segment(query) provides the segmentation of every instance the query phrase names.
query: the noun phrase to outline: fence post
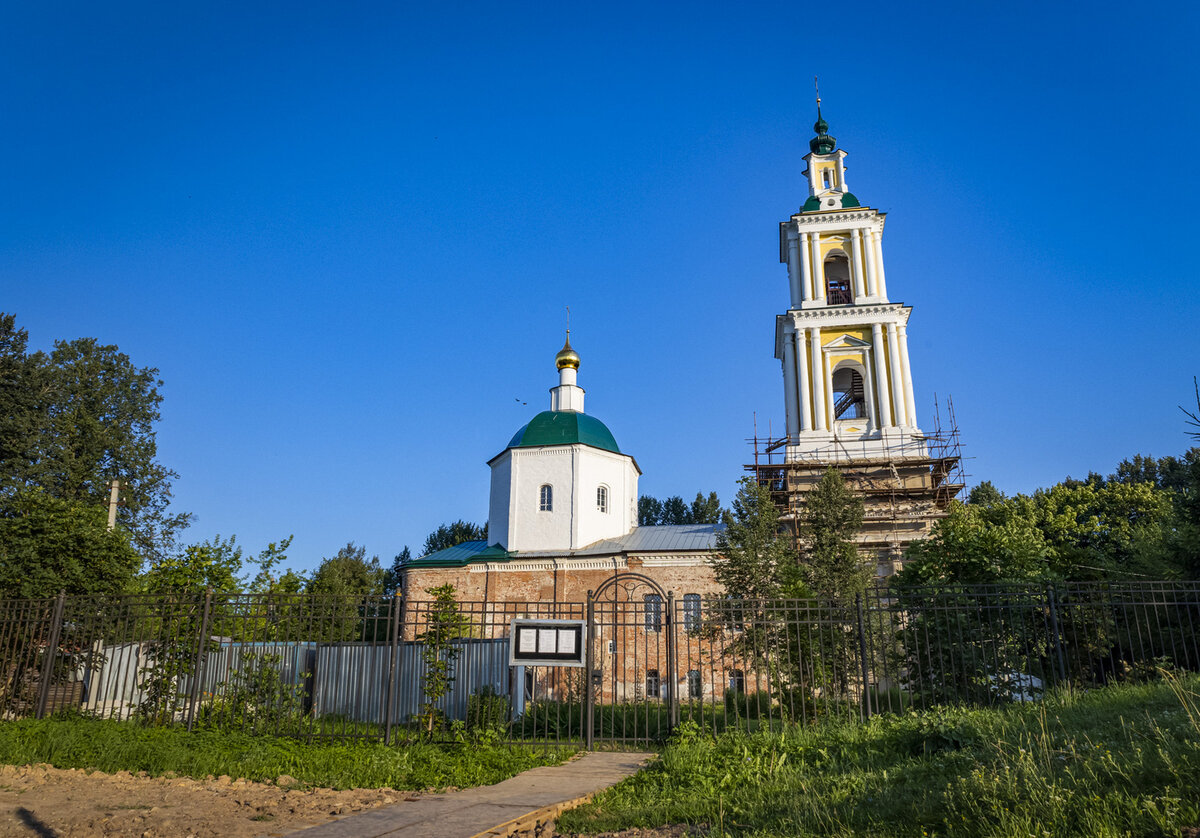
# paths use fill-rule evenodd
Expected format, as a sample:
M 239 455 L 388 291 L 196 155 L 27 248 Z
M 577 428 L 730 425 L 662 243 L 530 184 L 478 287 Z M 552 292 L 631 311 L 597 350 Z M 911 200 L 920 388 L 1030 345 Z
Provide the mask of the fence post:
M 585 667 L 585 682 L 583 715 L 585 750 L 592 750 L 594 743 L 594 702 L 595 696 L 593 676 L 594 666 L 594 606 L 593 593 L 590 589 L 587 593 L 586 606 L 586 617 L 587 623 L 586 634 Z
M 201 622 L 197 638 L 196 654 L 194 659 L 186 729 L 190 732 L 193 728 L 196 707 L 199 694 L 202 675 L 202 670 L 205 659 L 204 651 L 207 644 L 206 638 L 208 634 L 212 600 L 212 588 L 207 588 L 205 594 Z
M 667 596 L 667 659 L 668 679 L 667 683 L 668 693 L 669 727 L 670 732 L 674 731 L 678 724 L 679 705 L 678 698 L 677 671 L 677 637 L 675 615 L 675 596 L 673 591 L 668 591 Z
M 1066 682 L 1067 677 L 1064 654 L 1058 619 L 1058 610 L 1054 587 L 1053 583 L 1047 583 L 1047 597 L 1051 622 L 1051 628 L 1057 664 L 1057 669 L 1060 683 Z
M 385 704 L 385 728 L 384 741 L 385 745 L 391 745 L 391 731 L 394 714 L 394 700 L 396 672 L 400 626 L 401 600 L 401 594 L 398 590 L 392 598 L 391 606 L 389 658 Z
M 55 602 L 51 623 L 51 631 L 44 658 L 39 689 L 39 695 L 36 713 L 36 718 L 40 719 L 44 717 L 53 673 L 53 665 L 60 639 L 65 605 L 65 590 L 60 590 Z
M 855 595 L 856 610 L 857 632 L 859 644 L 860 666 L 861 670 L 862 709 L 866 718 L 870 718 L 872 712 L 869 685 L 869 673 L 864 622 L 863 596 L 861 592 Z

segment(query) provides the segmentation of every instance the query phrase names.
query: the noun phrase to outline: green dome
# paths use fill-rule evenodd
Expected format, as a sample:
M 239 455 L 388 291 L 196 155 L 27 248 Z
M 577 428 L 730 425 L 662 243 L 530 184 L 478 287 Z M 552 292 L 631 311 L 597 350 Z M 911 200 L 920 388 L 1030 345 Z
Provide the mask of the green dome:
M 583 444 L 620 454 L 621 453 L 615 439 L 607 427 L 597 419 L 582 413 L 570 411 L 543 411 L 517 432 L 509 443 L 508 448 L 557 445 Z

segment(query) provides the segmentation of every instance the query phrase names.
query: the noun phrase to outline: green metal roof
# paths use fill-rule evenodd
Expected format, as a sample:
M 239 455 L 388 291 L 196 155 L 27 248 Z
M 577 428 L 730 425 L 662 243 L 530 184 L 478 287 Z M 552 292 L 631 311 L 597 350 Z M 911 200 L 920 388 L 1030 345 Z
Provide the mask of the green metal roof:
M 615 439 L 607 427 L 597 419 L 582 413 L 569 411 L 544 411 L 519 430 L 508 444 L 507 448 L 558 445 L 582 444 L 617 453 L 621 453 Z
M 803 213 L 822 211 L 822 200 L 816 196 L 810 196 L 800 210 Z M 851 193 L 846 192 L 841 196 L 840 205 L 841 209 L 858 208 L 862 206 L 857 198 Z
M 409 562 L 406 566 L 410 568 L 451 567 L 462 567 L 473 561 L 495 561 L 508 559 L 510 554 L 499 546 L 489 546 L 485 540 L 463 542 L 457 545 L 432 553 Z

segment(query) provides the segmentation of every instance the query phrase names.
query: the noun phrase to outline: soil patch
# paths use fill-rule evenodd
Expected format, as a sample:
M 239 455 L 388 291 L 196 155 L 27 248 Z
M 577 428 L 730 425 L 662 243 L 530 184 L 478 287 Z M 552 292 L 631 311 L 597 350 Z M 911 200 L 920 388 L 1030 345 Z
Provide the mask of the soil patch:
M 201 780 L 177 777 L 151 777 L 120 772 L 114 774 L 36 765 L 32 766 L 0 766 L 0 836 L 52 838 L 90 838 L 94 836 L 116 836 L 134 838 L 246 838 L 277 835 L 383 805 L 417 797 L 420 793 L 381 789 L 337 790 L 293 787 L 293 778 L 283 776 L 274 785 L 220 777 Z

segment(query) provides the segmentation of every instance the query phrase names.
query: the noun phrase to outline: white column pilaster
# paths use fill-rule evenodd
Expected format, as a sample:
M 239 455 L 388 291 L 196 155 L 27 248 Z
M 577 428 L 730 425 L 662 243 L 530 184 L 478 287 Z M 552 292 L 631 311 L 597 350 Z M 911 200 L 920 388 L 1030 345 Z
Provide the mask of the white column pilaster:
M 788 268 L 791 308 L 799 308 L 803 299 L 801 287 L 800 266 L 798 233 L 793 230 L 788 230 L 787 235 Z
M 813 429 L 813 420 L 810 397 L 811 390 L 806 349 L 806 337 L 804 329 L 796 328 L 794 333 L 796 362 L 797 366 L 799 387 L 798 392 L 798 399 L 800 410 L 800 426 L 802 433 Z
M 786 430 L 788 439 L 792 440 L 798 433 L 796 369 L 794 330 L 790 322 L 785 325 L 783 335 L 783 357 L 782 361 L 784 385 Z
M 802 300 L 813 300 L 810 234 L 806 233 L 799 233 L 799 249 L 801 260 L 801 282 Z
M 825 378 L 823 353 L 821 348 L 820 327 L 813 327 L 810 331 L 812 370 L 812 376 L 811 389 L 813 394 L 814 408 L 814 426 L 817 431 L 825 431 L 828 427 L 826 415 L 824 377 Z
M 907 424 L 915 429 L 917 424 L 913 383 L 909 359 L 906 326 L 902 324 L 897 326 L 902 375 L 905 389 Z
M 869 425 L 869 430 L 873 431 L 879 429 L 879 424 L 875 402 L 874 379 L 872 368 L 871 352 L 868 350 L 864 355 L 864 397 Z
M 882 327 L 878 322 L 872 325 L 872 350 L 879 408 L 880 427 L 889 427 L 893 426 L 885 357 L 886 353 Z
M 881 235 L 881 231 L 877 230 L 872 230 L 871 235 L 876 266 L 877 293 L 881 301 L 887 301 L 887 296 L 885 273 L 882 252 Z
M 861 232 L 859 228 L 851 228 L 851 263 L 853 272 L 855 295 L 855 303 L 866 295 L 863 267 L 863 261 L 861 255 Z
M 824 399 L 827 406 L 828 414 L 828 420 L 830 429 L 834 428 L 836 402 L 832 390 L 832 367 L 827 363 L 828 359 L 824 357 L 825 352 L 822 352 L 823 359 L 822 370 L 822 381 L 824 392 Z
M 898 344 L 898 338 L 896 324 L 890 322 L 887 326 L 888 364 L 892 394 L 893 415 L 897 425 L 903 425 L 907 423 L 907 413 L 905 405 L 904 386 Z
M 879 297 L 875 264 L 872 234 L 870 230 L 864 230 L 860 242 L 861 255 L 866 269 L 866 283 L 868 297 Z
M 814 293 L 813 299 L 820 304 L 825 304 L 826 298 L 825 277 L 820 245 L 820 237 L 818 233 L 811 233 L 812 266 Z

